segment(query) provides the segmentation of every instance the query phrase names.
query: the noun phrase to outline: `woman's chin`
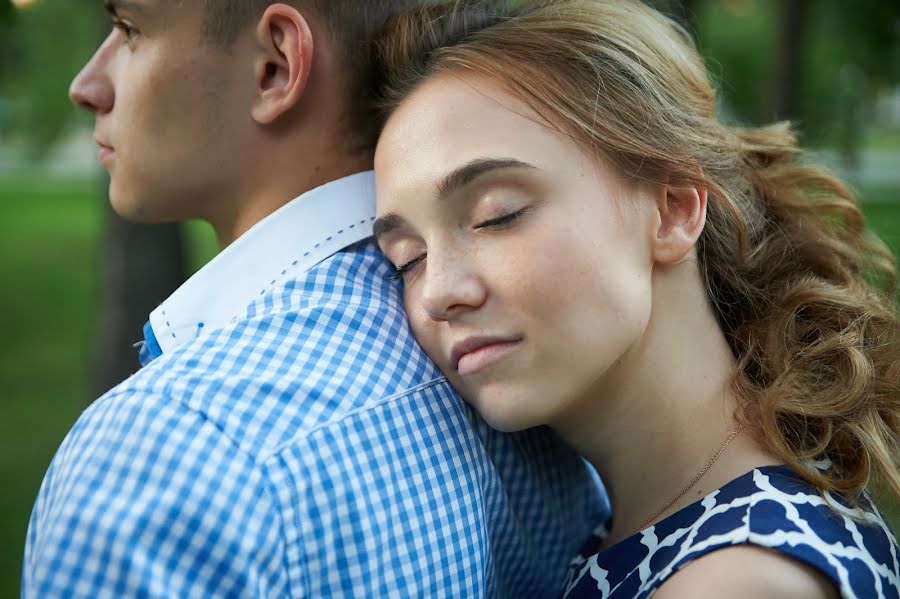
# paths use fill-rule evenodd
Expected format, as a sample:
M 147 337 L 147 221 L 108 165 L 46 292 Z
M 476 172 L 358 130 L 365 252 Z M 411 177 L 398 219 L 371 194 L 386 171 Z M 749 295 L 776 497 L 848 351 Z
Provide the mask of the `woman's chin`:
M 510 433 L 516 432 L 544 424 L 536 419 L 522 404 L 521 397 L 514 398 L 504 394 L 483 391 L 475 394 L 463 394 L 464 399 L 475 408 L 488 425 L 501 432 Z

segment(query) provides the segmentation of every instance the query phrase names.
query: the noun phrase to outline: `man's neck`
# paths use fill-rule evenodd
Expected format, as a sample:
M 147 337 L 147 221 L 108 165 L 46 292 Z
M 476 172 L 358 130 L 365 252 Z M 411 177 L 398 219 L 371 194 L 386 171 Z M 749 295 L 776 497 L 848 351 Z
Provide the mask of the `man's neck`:
M 341 164 L 327 168 L 319 166 L 306 173 L 295 173 L 290 177 L 270 178 L 267 185 L 261 185 L 256 189 L 246 194 L 244 198 L 233 203 L 233 208 L 225 213 L 208 219 L 215 231 L 220 251 L 228 246 L 258 223 L 288 203 L 307 192 L 333 181 L 371 169 L 371 161 L 367 158 L 356 161 L 345 161 Z
M 150 314 L 151 326 L 163 353 L 194 339 L 203 332 L 214 330 L 233 320 L 256 298 L 290 270 L 294 273 L 303 272 L 340 250 L 369 237 L 374 216 L 373 174 L 369 171 L 338 179 L 305 193 L 295 201 L 290 201 L 258 222 L 197 272 Z

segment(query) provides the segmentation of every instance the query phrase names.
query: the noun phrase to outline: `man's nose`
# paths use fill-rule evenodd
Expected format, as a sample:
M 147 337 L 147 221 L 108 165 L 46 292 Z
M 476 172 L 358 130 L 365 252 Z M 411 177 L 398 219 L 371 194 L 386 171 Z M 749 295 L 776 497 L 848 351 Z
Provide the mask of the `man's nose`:
M 477 309 L 484 303 L 487 297 L 487 289 L 482 278 L 472 265 L 456 256 L 440 257 L 434 252 L 430 252 L 428 257 L 424 274 L 421 299 L 424 310 L 434 320 L 449 320 L 462 313 Z
M 108 63 L 112 47 L 112 33 L 73 80 L 69 89 L 69 97 L 76 106 L 96 114 L 103 114 L 112 111 L 115 99 L 114 88 L 108 72 Z

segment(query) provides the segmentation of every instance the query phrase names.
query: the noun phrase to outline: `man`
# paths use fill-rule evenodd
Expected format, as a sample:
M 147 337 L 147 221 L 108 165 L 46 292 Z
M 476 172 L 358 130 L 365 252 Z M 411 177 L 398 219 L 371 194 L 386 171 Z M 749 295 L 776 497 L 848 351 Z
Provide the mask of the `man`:
M 402 315 L 400 294 L 369 236 L 374 215 L 371 168 L 373 140 L 364 103 L 370 69 L 367 40 L 391 12 L 415 3 L 411 0 L 299 0 L 284 4 L 261 0 L 105 0 L 115 28 L 72 84 L 72 101 L 95 114 L 99 161 L 111 172 L 110 197 L 116 211 L 127 218 L 153 222 L 201 218 L 213 224 L 224 251 L 150 315 L 142 357 L 144 368 L 89 407 L 64 441 L 47 474 L 32 514 L 25 555 L 22 595 L 35 597 L 550 596 L 559 592 L 567 561 L 601 514 L 596 488 L 582 461 L 542 431 L 509 437 L 492 431 L 464 405 L 412 340 Z

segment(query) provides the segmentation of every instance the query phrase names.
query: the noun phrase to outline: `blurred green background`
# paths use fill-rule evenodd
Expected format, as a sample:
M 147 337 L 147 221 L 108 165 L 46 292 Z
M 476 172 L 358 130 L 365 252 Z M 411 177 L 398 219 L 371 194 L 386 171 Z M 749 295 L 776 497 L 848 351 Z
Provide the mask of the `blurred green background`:
M 139 328 L 149 309 L 164 298 L 173 284 L 203 264 L 215 251 L 213 235 L 204 224 L 190 223 L 173 231 L 131 229 L 112 218 L 105 203 L 105 180 L 95 164 L 96 151 L 91 142 L 92 119 L 72 109 L 66 97 L 68 84 L 110 26 L 98 0 L 0 0 L 0 273 L 0 410 L 0 598 L 17 596 L 24 539 L 32 504 L 45 469 L 65 434 L 89 401 L 136 366 L 136 353 L 128 343 L 109 339 L 140 340 Z M 694 34 L 722 91 L 721 113 L 734 123 L 761 124 L 781 117 L 794 120 L 814 157 L 833 167 L 857 189 L 869 224 L 900 255 L 900 3 L 895 0 L 660 0 L 655 3 L 680 18 Z M 178 245 L 178 251 L 158 259 L 149 245 L 128 245 L 139 237 L 152 240 L 156 248 Z M 900 511 L 894 502 L 881 502 L 895 530 L 900 529 Z M 113 317 L 128 311 L 137 314 L 127 326 Z M 107 367 L 118 362 L 125 364 L 114 373 Z

